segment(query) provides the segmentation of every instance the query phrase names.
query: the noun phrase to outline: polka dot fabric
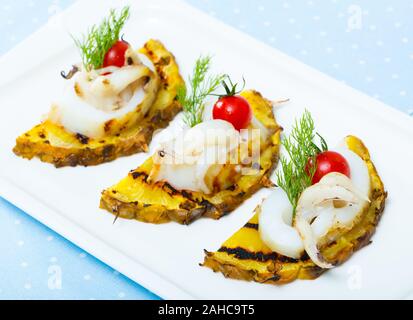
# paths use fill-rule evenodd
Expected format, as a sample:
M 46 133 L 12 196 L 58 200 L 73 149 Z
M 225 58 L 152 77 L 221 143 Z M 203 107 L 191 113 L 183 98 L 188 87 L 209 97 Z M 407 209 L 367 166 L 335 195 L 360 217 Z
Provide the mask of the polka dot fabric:
M 372 0 L 276 0 L 186 0 L 191 4 L 205 12 L 302 61 L 396 108 L 413 116 L 413 90 L 411 84 L 413 80 L 413 0 L 376 1 Z M 0 299 L 157 299 L 155 295 L 105 265 L 5 201 L 0 199 L 0 295 Z M 0 7 L 0 55 L 6 52 L 74 1 L 70 0 L 23 0 L 19 1 L 1 0 Z
M 188 0 L 188 2 L 235 27 L 343 82 L 368 94 L 402 111 L 413 115 L 413 90 L 411 84 L 413 80 L 413 19 L 413 0 L 380 1 L 366 0 L 292 0 L 286 1 L 260 0 L 256 1 L 238 0 Z

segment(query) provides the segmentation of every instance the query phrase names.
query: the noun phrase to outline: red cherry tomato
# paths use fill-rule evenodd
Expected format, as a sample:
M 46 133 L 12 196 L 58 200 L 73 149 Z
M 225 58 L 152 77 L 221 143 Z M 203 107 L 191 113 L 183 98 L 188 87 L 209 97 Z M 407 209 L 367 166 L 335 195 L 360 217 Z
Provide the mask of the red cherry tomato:
M 345 175 L 350 178 L 351 177 L 350 168 L 348 163 L 346 159 L 340 154 L 336 152 L 330 151 L 326 151 L 317 155 L 316 160 L 316 170 L 312 180 L 312 184 L 316 184 L 326 175 L 332 172 L 336 172 L 341 173 Z M 307 168 L 311 167 L 314 164 L 311 158 L 308 163 Z
M 247 100 L 240 96 L 226 96 L 219 99 L 214 106 L 213 111 L 213 119 L 219 119 L 224 120 L 229 122 L 233 125 L 236 130 L 239 130 L 247 128 L 252 118 L 252 111 L 250 106 Z
M 128 48 L 129 48 L 129 44 L 127 42 L 118 40 L 110 49 L 109 49 L 104 58 L 103 67 L 104 68 L 111 66 L 122 67 L 125 65 L 125 54 Z

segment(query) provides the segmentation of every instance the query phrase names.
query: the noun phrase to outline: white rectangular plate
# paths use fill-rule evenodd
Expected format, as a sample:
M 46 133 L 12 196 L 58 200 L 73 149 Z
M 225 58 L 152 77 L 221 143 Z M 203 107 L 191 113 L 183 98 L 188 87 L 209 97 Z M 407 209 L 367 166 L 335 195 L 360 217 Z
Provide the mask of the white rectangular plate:
M 3 121 L 0 127 L 0 195 L 90 253 L 164 298 L 249 299 L 330 298 L 404 298 L 413 290 L 412 209 L 413 121 L 405 115 L 370 98 L 201 13 L 180 1 L 133 1 L 133 16 L 125 31 L 128 40 L 136 47 L 141 45 L 149 38 L 160 38 L 176 56 L 184 75 L 188 75 L 196 58 L 201 54 L 213 53 L 215 69 L 229 73 L 239 80 L 244 75 L 250 88 L 255 88 L 271 99 L 290 97 L 292 102 L 276 112 L 277 120 L 288 131 L 294 119 L 307 107 L 313 113 L 318 129 L 332 145 L 350 133 L 362 138 L 370 150 L 374 161 L 389 193 L 387 207 L 372 244 L 355 255 L 349 262 L 314 281 L 299 281 L 283 286 L 274 286 L 231 280 L 198 265 L 203 259 L 203 249 L 216 250 L 222 242 L 250 218 L 254 208 L 269 191 L 262 190 L 229 216 L 217 221 L 202 219 L 189 226 L 183 226 L 173 223 L 158 226 L 145 224 L 135 221 L 119 220 L 113 226 L 113 216 L 98 208 L 101 190 L 115 183 L 147 158 L 148 154 L 140 154 L 95 167 L 56 169 L 37 160 L 29 161 L 18 158 L 11 151 L 17 136 L 34 125 L 48 109 L 52 98 L 61 88 L 63 81 L 59 79 L 59 72 L 79 59 L 68 32 L 78 34 L 104 15 L 114 1 L 80 1 L 44 28 L 0 60 L 0 96 Z

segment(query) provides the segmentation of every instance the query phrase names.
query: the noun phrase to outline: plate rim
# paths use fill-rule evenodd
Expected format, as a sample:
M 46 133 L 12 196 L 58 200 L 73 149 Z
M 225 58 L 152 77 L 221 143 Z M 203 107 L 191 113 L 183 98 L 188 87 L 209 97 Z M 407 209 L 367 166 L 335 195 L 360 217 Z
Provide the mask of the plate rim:
M 140 285 L 164 299 L 197 299 L 194 295 L 189 293 L 169 280 L 115 249 L 97 237 L 89 233 L 80 226 L 62 215 L 56 210 L 46 205 L 41 201 L 15 185 L 4 177 L 0 176 L 0 196 L 57 233 L 111 267 L 120 272 Z M 381 111 L 386 120 L 397 124 L 400 130 L 406 130 L 413 138 L 413 118 L 401 111 L 373 98 L 362 92 L 345 84 L 262 42 L 255 38 L 224 23 L 216 18 L 212 17 L 182 0 L 170 0 L 166 6 L 162 3 L 163 8 L 175 8 L 179 6 L 183 12 L 190 10 L 192 15 L 197 15 L 197 19 L 201 19 L 206 23 L 212 26 L 211 33 L 214 33 L 216 29 L 225 30 L 229 37 L 237 37 L 244 42 L 244 45 L 250 45 L 262 54 L 274 56 L 282 60 L 292 69 L 294 74 L 305 74 L 306 78 L 317 78 L 321 88 L 328 86 L 341 91 L 346 94 L 357 97 L 364 108 L 373 109 L 378 115 Z M 36 39 L 50 32 L 45 25 L 14 48 L 0 57 L 0 66 L 8 64 L 19 56 L 26 53 Z M 160 6 L 161 0 L 150 1 L 145 0 L 134 1 L 135 6 L 143 5 Z M 74 10 L 83 2 L 79 0 L 62 12 L 63 16 L 68 10 Z M 18 75 L 9 81 L 0 83 L 0 88 L 16 81 Z M 52 51 L 49 56 L 53 55 Z

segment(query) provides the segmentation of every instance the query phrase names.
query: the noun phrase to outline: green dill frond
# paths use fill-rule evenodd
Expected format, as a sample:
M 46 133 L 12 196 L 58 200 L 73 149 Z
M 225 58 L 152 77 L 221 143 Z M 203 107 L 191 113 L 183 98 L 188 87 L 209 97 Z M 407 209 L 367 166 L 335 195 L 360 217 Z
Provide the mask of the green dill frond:
M 110 11 L 109 16 L 102 21 L 100 25 L 95 25 L 90 28 L 87 33 L 83 35 L 81 39 L 76 38 L 72 36 L 73 39 L 80 52 L 84 68 L 88 71 L 101 68 L 103 64 L 104 58 L 109 49 L 120 39 L 120 35 L 123 28 L 130 15 L 130 7 L 128 6 L 122 9 L 119 13 L 113 9 Z
M 182 104 L 184 112 L 184 121 L 190 128 L 202 122 L 203 113 L 206 105 L 204 104 L 206 97 L 214 92 L 220 85 L 224 79 L 226 75 L 208 75 L 210 68 L 211 60 L 211 56 L 202 56 L 197 59 L 192 75 L 189 78 L 189 91 L 184 87 L 178 88 L 177 97 L 178 101 Z
M 328 150 L 327 142 L 315 131 L 314 122 L 310 113 L 306 110 L 303 116 L 298 120 L 296 120 L 291 133 L 289 137 L 285 138 L 282 143 L 289 157 L 281 157 L 281 170 L 277 174 L 277 183 L 286 193 L 293 207 L 294 215 L 298 200 L 303 190 L 310 186 L 316 169 L 315 163 L 316 157 L 320 152 Z M 321 149 L 316 145 L 314 141 L 316 134 L 320 137 L 322 147 Z M 314 164 L 311 166 L 307 165 L 310 163 Z M 310 158 L 313 160 L 309 162 Z

